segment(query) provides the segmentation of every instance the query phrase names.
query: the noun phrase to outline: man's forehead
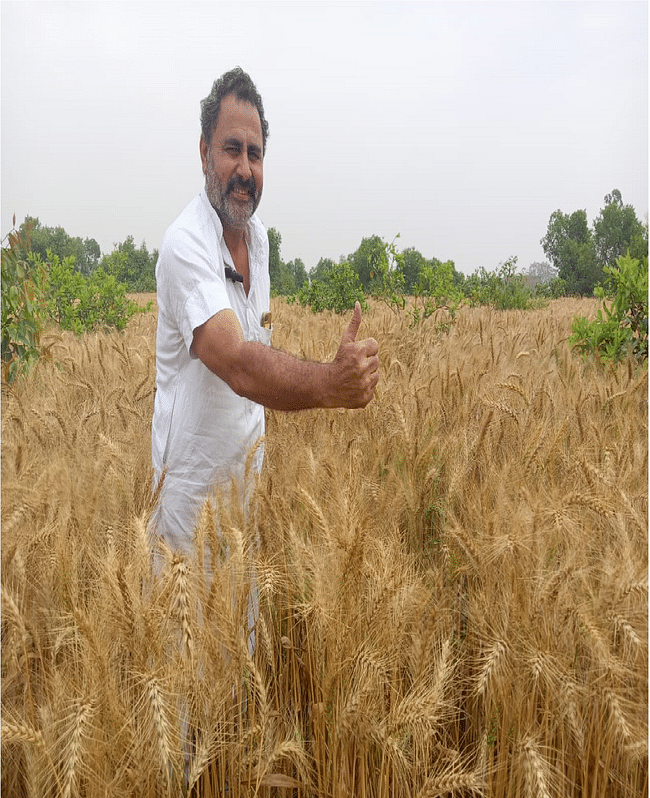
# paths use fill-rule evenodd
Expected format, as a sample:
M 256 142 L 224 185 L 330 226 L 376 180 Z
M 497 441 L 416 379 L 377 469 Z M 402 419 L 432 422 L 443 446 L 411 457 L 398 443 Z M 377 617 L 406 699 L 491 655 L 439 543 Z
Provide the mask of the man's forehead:
M 261 143 L 262 137 L 262 128 L 259 113 L 255 105 L 245 100 L 240 100 L 235 95 L 231 94 L 223 98 L 215 130 L 220 130 L 223 134 L 227 134 L 227 131 L 237 129 L 252 132 L 258 135 Z

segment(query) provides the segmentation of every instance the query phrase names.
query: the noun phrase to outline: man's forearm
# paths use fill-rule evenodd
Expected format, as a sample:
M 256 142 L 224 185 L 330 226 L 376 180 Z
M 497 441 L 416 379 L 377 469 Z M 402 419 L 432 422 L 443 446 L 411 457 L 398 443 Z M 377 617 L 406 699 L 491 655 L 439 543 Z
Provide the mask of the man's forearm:
M 256 342 L 240 341 L 241 351 L 237 360 L 237 368 L 232 371 L 228 379 L 229 385 L 237 394 L 248 398 L 271 409 L 288 411 L 332 406 L 330 383 L 334 377 L 332 364 L 303 361 L 288 354 Z
M 361 307 L 357 302 L 352 319 L 344 332 L 335 358 L 329 363 L 304 361 L 259 343 L 245 340 L 235 314 L 230 310 L 222 311 L 194 330 L 194 338 L 191 351 L 215 374 L 225 381 L 235 392 L 269 408 L 279 410 L 296 410 L 320 407 L 364 408 L 372 398 L 378 379 L 378 345 L 374 339 L 355 340 L 361 320 Z

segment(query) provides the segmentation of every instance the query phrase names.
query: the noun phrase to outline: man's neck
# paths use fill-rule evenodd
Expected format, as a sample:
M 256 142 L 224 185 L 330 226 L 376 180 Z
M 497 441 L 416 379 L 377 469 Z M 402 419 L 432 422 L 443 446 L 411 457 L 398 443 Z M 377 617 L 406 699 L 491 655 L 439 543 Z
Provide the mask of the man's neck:
M 223 232 L 224 239 L 229 250 L 234 257 L 236 252 L 241 252 L 246 245 L 246 233 L 247 227 L 241 228 L 234 228 L 227 223 L 222 216 L 222 215 L 215 207 L 215 210 L 220 220 Z
M 246 246 L 246 236 L 245 231 L 231 228 L 223 226 L 223 234 L 225 242 L 229 250 L 234 258 L 236 253 L 241 252 Z
M 250 274 L 248 254 L 248 248 L 246 230 L 238 229 L 227 226 L 222 222 L 224 240 L 229 251 L 235 268 L 244 278 L 243 284 L 246 295 L 248 296 L 250 288 Z

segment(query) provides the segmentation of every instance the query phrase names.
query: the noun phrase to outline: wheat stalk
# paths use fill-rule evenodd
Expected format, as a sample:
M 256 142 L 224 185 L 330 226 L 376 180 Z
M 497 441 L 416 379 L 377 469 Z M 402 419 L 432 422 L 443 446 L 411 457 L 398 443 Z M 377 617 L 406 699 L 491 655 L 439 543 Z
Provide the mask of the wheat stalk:
M 482 658 L 483 663 L 476 678 L 476 685 L 475 689 L 478 697 L 485 697 L 496 679 L 503 678 L 505 669 L 507 665 L 509 654 L 508 646 L 506 641 L 502 639 L 498 639 L 493 641 L 486 651 Z
M 16 602 L 3 583 L 1 589 L 1 594 L 3 607 L 9 618 L 18 632 L 23 648 L 30 646 L 33 640 L 33 637 L 27 626 L 25 619 Z

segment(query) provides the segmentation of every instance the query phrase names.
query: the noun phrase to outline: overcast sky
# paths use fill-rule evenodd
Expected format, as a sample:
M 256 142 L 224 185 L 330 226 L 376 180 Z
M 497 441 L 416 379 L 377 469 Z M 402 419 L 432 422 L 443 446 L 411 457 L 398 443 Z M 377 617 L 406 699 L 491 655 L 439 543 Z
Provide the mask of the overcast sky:
M 159 247 L 164 231 L 203 185 L 199 153 L 199 103 L 219 75 L 238 64 L 248 71 L 262 95 L 270 128 L 259 217 L 281 233 L 283 261 L 301 257 L 309 270 L 324 256 L 336 259 L 355 251 L 363 237 L 377 234 L 389 242 L 399 233 L 398 248 L 415 247 L 427 258 L 452 259 L 460 271 L 493 270 L 513 254 L 522 270 L 545 257 L 540 244 L 552 212 L 585 209 L 590 224 L 600 211 L 605 195 L 617 187 L 643 220 L 648 210 L 648 7 L 646 2 L 262 2 L 4 2 L 1 7 L 2 109 L 2 236 L 29 214 L 49 226 L 63 226 L 70 235 L 97 239 L 104 254 L 129 235 L 152 250 Z

